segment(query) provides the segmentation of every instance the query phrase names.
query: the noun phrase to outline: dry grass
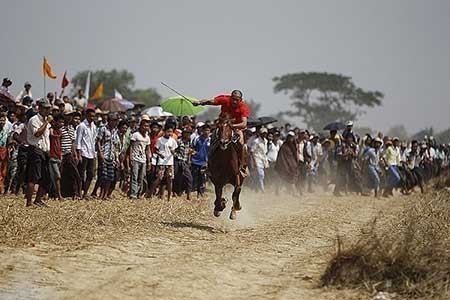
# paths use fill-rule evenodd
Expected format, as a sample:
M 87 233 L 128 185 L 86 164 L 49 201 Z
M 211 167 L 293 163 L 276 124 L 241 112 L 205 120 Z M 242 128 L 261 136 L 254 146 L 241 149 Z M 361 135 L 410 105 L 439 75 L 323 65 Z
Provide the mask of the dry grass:
M 42 242 L 60 246 L 75 246 L 81 243 L 100 243 L 110 240 L 118 240 L 164 229 L 164 222 L 200 222 L 211 215 L 206 200 L 187 201 L 183 198 L 173 198 L 169 203 L 165 200 L 144 200 L 132 201 L 118 195 L 114 200 L 106 201 L 95 200 L 91 201 L 48 201 L 50 207 L 46 208 L 33 207 L 29 208 L 24 207 L 24 200 L 16 197 L 1 197 L 0 202 L 0 245 L 12 247 L 30 246 Z
M 337 252 L 329 263 L 327 268 L 322 277 L 322 284 L 356 288 L 365 288 L 372 292 L 379 290 L 397 293 L 409 298 L 450 299 L 450 191 L 445 187 L 449 180 L 448 178 L 441 180 L 435 184 L 435 190 L 425 195 L 415 195 L 411 197 L 402 214 L 397 216 L 394 220 L 387 221 L 382 218 L 375 220 L 362 230 L 362 234 L 356 243 L 343 248 L 342 241 L 338 239 Z

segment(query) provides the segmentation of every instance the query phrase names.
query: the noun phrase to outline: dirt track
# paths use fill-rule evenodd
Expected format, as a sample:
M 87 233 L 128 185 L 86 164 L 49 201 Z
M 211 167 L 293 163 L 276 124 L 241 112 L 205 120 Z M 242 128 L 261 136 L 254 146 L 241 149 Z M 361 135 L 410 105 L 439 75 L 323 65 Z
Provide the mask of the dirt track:
M 348 240 L 356 234 L 362 225 L 382 211 L 392 215 L 402 206 L 403 198 L 377 199 L 369 197 L 352 197 L 334 198 L 328 195 L 310 195 L 300 199 L 276 197 L 272 195 L 255 195 L 245 191 L 242 198 L 243 210 L 238 215 L 238 220 L 230 221 L 226 212 L 218 219 L 211 217 L 208 222 L 196 223 L 163 222 L 164 228 L 158 235 L 135 239 L 131 237 L 125 242 L 109 242 L 103 245 L 85 245 L 70 251 L 50 245 L 40 244 L 33 248 L 12 249 L 8 248 L 0 249 L 0 299 L 109 299 L 153 298 L 164 299 L 365 299 L 367 295 L 361 292 L 317 288 L 318 280 L 333 249 L 335 237 L 339 234 Z

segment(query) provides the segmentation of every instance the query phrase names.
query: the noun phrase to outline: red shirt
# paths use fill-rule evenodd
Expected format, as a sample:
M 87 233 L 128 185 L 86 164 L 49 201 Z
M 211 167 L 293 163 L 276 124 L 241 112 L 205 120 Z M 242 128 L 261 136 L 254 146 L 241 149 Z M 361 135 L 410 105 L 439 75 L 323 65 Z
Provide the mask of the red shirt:
M 51 158 L 62 159 L 61 142 L 61 130 L 59 129 L 51 129 L 50 134 L 50 152 L 49 154 Z
M 250 114 L 250 111 L 247 105 L 242 101 L 238 103 L 237 107 L 233 107 L 232 104 L 231 96 L 229 95 L 219 95 L 214 98 L 214 104 L 217 105 L 221 105 L 221 110 L 220 117 L 224 118 L 225 117 L 230 117 L 234 119 L 235 119 L 235 123 L 241 123 L 243 117 L 249 118 Z

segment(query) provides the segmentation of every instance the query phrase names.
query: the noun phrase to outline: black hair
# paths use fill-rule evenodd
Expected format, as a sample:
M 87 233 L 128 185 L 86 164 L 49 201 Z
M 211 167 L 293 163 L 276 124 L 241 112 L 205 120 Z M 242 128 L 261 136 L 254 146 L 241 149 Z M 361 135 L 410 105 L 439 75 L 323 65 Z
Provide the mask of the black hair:
M 65 119 L 63 114 L 59 114 L 55 116 L 54 120 L 57 122 L 61 120 L 64 120 Z
M 32 103 L 33 101 L 33 99 L 31 97 L 27 96 L 25 96 L 22 100 L 22 104 L 25 105 L 25 103 Z
M 129 125 L 127 121 L 128 120 L 121 120 L 118 124 L 118 128 L 122 127 L 123 125 L 127 125 L 129 128 Z
M 32 108 L 31 108 L 27 110 L 26 115 L 27 121 L 37 114 L 37 111 Z
M 86 115 L 91 112 L 94 113 L 95 113 L 95 110 L 91 108 L 89 108 L 85 110 L 85 113 Z
M 173 129 L 172 130 L 176 127 L 174 127 L 173 124 L 169 123 L 170 124 L 166 124 L 164 128 L 164 132 L 165 131 L 169 129 Z
M 238 94 L 241 99 L 243 96 L 242 92 L 239 90 L 233 90 L 231 94 L 232 95 L 236 93 Z

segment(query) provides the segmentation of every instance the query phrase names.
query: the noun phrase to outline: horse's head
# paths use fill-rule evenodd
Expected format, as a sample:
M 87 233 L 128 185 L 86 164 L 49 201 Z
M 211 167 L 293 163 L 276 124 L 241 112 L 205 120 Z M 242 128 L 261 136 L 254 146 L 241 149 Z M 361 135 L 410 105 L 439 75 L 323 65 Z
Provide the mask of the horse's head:
M 232 125 L 231 121 L 224 119 L 226 120 L 219 120 L 218 124 L 217 125 L 217 136 L 220 144 L 220 148 L 225 151 L 230 143 L 231 143 L 233 134 Z

